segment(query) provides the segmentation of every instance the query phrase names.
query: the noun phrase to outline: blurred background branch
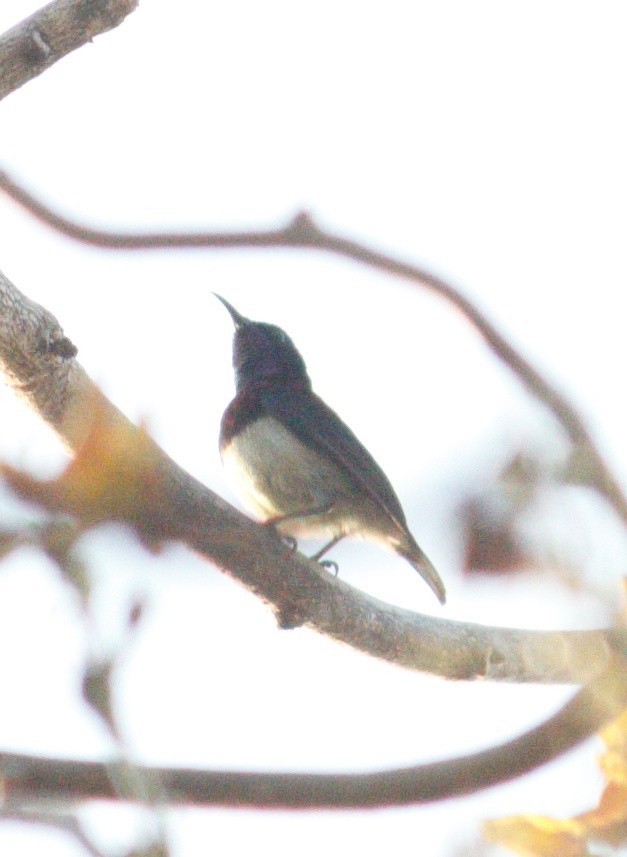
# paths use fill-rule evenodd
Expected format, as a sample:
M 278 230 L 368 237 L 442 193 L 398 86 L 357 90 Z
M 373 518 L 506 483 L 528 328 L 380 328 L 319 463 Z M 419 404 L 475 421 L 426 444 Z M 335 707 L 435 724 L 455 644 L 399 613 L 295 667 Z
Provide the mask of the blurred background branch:
M 474 304 L 447 281 L 427 270 L 375 250 L 348 238 L 325 231 L 307 213 L 300 213 L 282 229 L 255 230 L 239 232 L 115 232 L 99 230 L 73 221 L 55 212 L 8 175 L 5 171 L 0 171 L 0 189 L 46 224 L 69 237 L 87 244 L 111 249 L 232 248 L 276 247 L 313 249 L 340 255 L 390 274 L 404 278 L 441 296 L 461 312 L 480 334 L 493 353 L 511 369 L 527 391 L 545 405 L 565 430 L 574 447 L 573 455 L 579 463 L 580 479 L 596 489 L 612 506 L 623 522 L 627 524 L 627 500 L 618 481 L 607 464 L 577 410 L 564 395 L 515 348 Z
M 381 807 L 430 802 L 467 794 L 510 780 L 534 769 L 570 749 L 620 714 L 627 705 L 627 673 L 625 657 L 617 655 L 605 672 L 594 679 L 546 722 L 509 742 L 469 756 L 403 769 L 363 774 L 305 774 L 159 769 L 137 769 L 145 779 L 161 782 L 170 804 L 296 809 Z M 3 791 L 7 806 L 25 799 L 38 800 L 125 799 L 112 786 L 108 767 L 102 764 L 38 758 L 27 755 L 0 753 L 0 771 L 4 771 Z

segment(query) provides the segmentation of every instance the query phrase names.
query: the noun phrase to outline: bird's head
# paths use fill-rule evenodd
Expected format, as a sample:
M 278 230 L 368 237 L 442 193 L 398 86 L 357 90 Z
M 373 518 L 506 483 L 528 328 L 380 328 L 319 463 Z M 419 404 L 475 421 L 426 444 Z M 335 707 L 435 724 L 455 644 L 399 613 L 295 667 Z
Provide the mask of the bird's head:
M 241 315 L 228 301 L 216 294 L 229 313 L 235 326 L 235 333 L 233 343 L 233 364 L 235 372 L 237 389 L 241 389 L 244 385 L 257 383 L 274 378 L 308 380 L 305 363 L 289 336 L 280 328 L 271 324 L 253 321 Z

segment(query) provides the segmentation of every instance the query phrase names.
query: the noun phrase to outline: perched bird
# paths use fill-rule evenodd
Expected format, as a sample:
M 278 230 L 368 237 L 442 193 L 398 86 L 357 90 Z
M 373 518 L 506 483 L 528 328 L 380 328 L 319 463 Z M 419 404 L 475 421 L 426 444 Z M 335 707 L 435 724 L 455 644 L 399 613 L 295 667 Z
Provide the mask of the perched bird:
M 275 526 L 280 533 L 290 536 L 317 536 L 331 539 L 313 558 L 318 560 L 344 536 L 358 536 L 377 541 L 399 553 L 418 571 L 443 605 L 445 601 L 445 588 L 437 572 L 410 532 L 400 503 L 388 479 L 369 453 L 342 420 L 314 392 L 302 357 L 287 334 L 277 326 L 247 319 L 222 297 L 216 295 L 228 311 L 235 325 L 233 359 L 236 381 L 236 395 L 223 414 L 220 435 L 220 451 L 223 463 L 244 503 L 262 520 Z

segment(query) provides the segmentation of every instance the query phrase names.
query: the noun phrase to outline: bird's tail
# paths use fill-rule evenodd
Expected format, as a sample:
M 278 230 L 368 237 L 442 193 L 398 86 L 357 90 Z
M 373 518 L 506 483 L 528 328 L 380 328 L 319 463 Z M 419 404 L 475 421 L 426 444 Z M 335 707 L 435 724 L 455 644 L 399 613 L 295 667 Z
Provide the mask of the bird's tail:
M 407 544 L 400 545 L 396 548 L 397 552 L 409 562 L 421 576 L 431 589 L 439 600 L 440 604 L 444 605 L 446 598 L 446 591 L 443 583 L 438 573 L 433 565 L 412 537 Z

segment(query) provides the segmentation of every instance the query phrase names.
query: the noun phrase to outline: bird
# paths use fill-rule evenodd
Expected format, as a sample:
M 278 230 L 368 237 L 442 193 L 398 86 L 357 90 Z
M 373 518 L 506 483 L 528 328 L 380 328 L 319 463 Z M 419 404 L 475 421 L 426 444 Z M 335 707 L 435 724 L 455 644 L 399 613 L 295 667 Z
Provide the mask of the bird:
M 250 320 L 242 315 L 224 298 L 214 293 L 229 313 L 234 325 L 233 353 L 236 393 L 222 416 L 219 439 L 220 453 L 227 477 L 232 479 L 236 493 L 250 512 L 295 544 L 294 537 L 318 537 L 330 540 L 311 558 L 318 561 L 344 537 L 359 537 L 378 542 L 406 559 L 421 576 L 443 605 L 446 598 L 445 587 L 438 573 L 410 532 L 402 506 L 389 480 L 375 460 L 344 422 L 313 390 L 304 360 L 289 336 L 280 328 L 272 324 Z

